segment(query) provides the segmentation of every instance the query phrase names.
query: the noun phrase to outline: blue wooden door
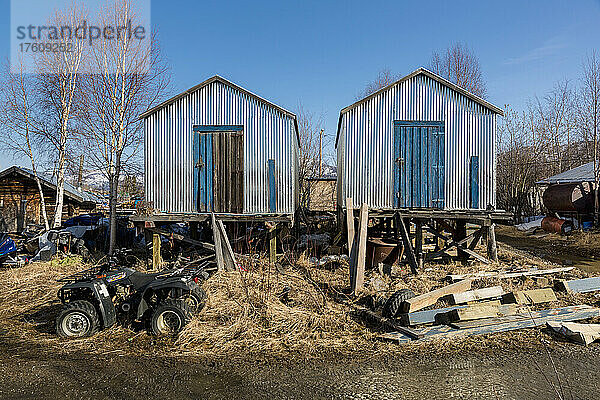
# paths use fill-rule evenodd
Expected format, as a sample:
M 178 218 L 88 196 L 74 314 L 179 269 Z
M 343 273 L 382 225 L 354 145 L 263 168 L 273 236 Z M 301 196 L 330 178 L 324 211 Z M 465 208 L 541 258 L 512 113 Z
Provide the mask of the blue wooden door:
M 193 145 L 194 165 L 194 196 L 197 212 L 218 212 L 243 213 L 243 164 L 244 155 L 243 132 L 243 125 L 195 125 L 193 129 L 194 133 Z
M 213 211 L 213 174 L 214 170 L 212 148 L 213 150 L 213 135 L 209 132 L 194 132 L 194 199 L 196 199 L 196 209 L 200 212 L 209 212 Z
M 444 208 L 444 187 L 445 175 L 444 171 L 445 155 L 444 123 L 436 121 L 394 121 L 394 207 L 399 208 Z

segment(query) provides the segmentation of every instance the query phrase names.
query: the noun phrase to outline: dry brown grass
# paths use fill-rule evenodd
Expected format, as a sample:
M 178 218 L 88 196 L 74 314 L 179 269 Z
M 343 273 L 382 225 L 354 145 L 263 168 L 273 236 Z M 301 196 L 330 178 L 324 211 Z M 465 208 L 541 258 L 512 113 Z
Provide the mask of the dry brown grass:
M 367 274 L 365 290 L 359 298 L 352 298 L 346 294 L 348 282 L 348 266 L 343 264 L 333 269 L 312 266 L 303 258 L 282 272 L 264 261 L 255 261 L 243 271 L 217 273 L 204 285 L 209 297 L 205 309 L 186 327 L 177 340 L 152 338 L 143 331 L 116 326 L 87 339 L 75 340 L 60 340 L 54 334 L 54 319 L 60 308 L 56 293 L 61 284 L 55 281 L 58 277 L 86 268 L 77 257 L 60 261 L 30 264 L 18 269 L 0 270 L 0 338 L 21 348 L 42 348 L 68 352 L 84 351 L 106 354 L 134 353 L 138 354 L 183 355 L 227 359 L 279 358 L 294 355 L 304 358 L 325 358 L 332 355 L 358 357 L 435 354 L 452 354 L 458 351 L 485 351 L 509 348 L 537 348 L 543 335 L 537 329 L 400 346 L 379 340 L 378 333 L 353 316 L 351 304 L 356 303 L 381 305 L 386 298 L 397 289 L 410 288 L 419 295 L 447 284 L 444 280 L 447 274 L 529 267 L 549 268 L 554 266 L 503 247 L 500 251 L 501 262 L 497 264 L 464 266 L 459 264 L 427 265 L 423 273 L 413 277 L 406 268 L 395 269 L 393 279 L 370 270 Z M 541 282 L 550 287 L 553 283 L 530 278 L 488 279 L 473 282 L 475 287 L 502 285 L 506 291 L 541 287 Z M 542 304 L 538 309 L 584 303 L 598 305 L 598 299 L 593 295 L 576 295 L 557 293 L 559 301 L 554 304 Z M 570 279 L 587 276 L 583 271 L 575 271 L 550 278 Z M 442 301 L 433 307 L 441 307 L 447 304 Z M 281 296 L 286 291 L 287 299 Z

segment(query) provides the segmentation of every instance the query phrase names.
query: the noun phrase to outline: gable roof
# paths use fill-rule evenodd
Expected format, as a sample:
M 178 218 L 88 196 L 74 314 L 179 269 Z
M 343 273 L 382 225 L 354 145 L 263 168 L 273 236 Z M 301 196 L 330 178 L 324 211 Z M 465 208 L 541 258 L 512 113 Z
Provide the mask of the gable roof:
M 545 178 L 535 183 L 538 184 L 551 184 L 570 183 L 591 182 L 595 181 L 594 168 L 593 162 L 587 163 L 572 169 L 547 178 Z
M 97 203 L 99 199 L 91 193 L 79 190 L 67 182 L 64 182 L 64 195 L 77 202 L 82 203 L 88 202 L 91 203 Z M 22 167 L 16 166 L 12 166 L 0 172 L 0 178 L 14 173 L 35 181 L 35 175 L 32 170 Z M 37 173 L 38 176 L 43 186 L 45 186 L 51 190 L 56 190 L 56 177 L 41 173 Z
M 504 111 L 500 108 L 473 94 L 461 87 L 438 75 L 422 67 L 421 67 L 411 73 L 388 85 L 344 108 L 340 112 L 336 137 L 336 146 L 343 114 L 356 107 L 370 100 L 370 99 L 391 88 L 418 75 L 424 75 L 449 88 L 461 94 L 484 107 L 502 116 Z
M 218 75 L 216 75 L 167 100 L 156 106 L 151 108 L 140 115 L 139 118 L 144 118 L 169 105 L 183 97 L 215 82 L 219 82 L 235 89 L 271 107 L 292 118 L 293 118 L 298 142 L 300 142 L 297 118 L 295 114 L 282 107 L 279 106 L 230 81 Z

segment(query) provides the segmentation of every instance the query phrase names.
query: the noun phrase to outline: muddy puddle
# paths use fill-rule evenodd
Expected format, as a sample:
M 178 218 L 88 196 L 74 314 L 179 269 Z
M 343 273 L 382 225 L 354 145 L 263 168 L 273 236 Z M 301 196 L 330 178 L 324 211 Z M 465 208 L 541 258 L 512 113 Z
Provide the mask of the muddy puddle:
M 573 266 L 589 273 L 596 274 L 600 274 L 600 253 L 591 255 L 596 251 L 584 246 L 579 247 L 568 242 L 567 238 L 554 235 L 532 235 L 520 232 L 513 228 L 503 227 L 497 231 L 497 239 L 499 243 L 503 243 L 532 255 L 554 263 L 566 266 Z

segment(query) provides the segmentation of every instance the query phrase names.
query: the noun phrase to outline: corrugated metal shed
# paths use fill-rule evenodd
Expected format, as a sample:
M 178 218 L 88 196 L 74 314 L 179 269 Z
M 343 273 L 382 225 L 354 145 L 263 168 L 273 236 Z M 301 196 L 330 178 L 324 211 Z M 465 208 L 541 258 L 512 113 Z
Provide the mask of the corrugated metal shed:
M 159 105 L 141 115 L 144 119 L 145 137 L 145 186 L 146 200 L 151 202 L 157 211 L 169 213 L 193 213 L 197 211 L 197 201 L 194 197 L 194 126 L 222 125 L 227 126 L 243 126 L 244 157 L 243 164 L 243 213 L 270 213 L 269 198 L 268 160 L 275 160 L 274 176 L 276 204 L 275 213 L 279 214 L 294 213 L 298 186 L 298 154 L 299 138 L 296 115 L 219 76 L 215 76 Z
M 502 115 L 502 110 L 427 70 L 421 68 L 396 82 L 341 110 L 336 141 L 338 169 L 338 204 L 345 207 L 345 198 L 352 196 L 355 208 L 364 202 L 372 208 L 390 209 L 394 207 L 397 187 L 394 182 L 395 173 L 394 124 L 402 122 L 409 125 L 416 122 L 438 123 L 445 134 L 444 155 L 444 209 L 467 209 L 471 207 L 470 189 L 470 164 L 473 156 L 477 157 L 478 202 L 476 208 L 484 209 L 489 205 L 495 206 L 496 167 L 495 150 L 496 122 L 497 115 Z
M 541 180 L 535 183 L 540 184 L 555 184 L 568 183 L 591 182 L 595 182 L 594 167 L 594 162 L 590 162 L 577 167 L 572 169 L 550 177 Z

